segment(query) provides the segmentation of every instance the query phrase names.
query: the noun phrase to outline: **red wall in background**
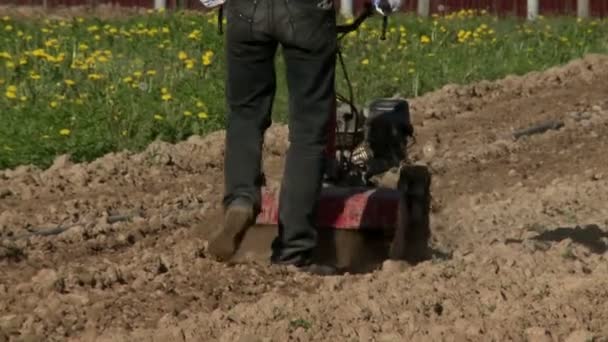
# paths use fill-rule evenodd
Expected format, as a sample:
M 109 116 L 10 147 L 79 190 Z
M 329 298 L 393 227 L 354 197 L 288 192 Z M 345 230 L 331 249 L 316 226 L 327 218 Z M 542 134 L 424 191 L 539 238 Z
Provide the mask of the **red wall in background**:
M 153 0 L 96 0 L 96 4 L 108 4 L 120 6 L 133 7 L 138 7 L 153 8 Z M 86 5 L 93 2 L 93 0 L 47 0 L 47 4 L 49 7 L 70 6 L 81 6 Z M 5 3 L 18 5 L 35 6 L 37 5 L 40 6 L 43 4 L 43 0 L 0 0 L 0 2 Z
M 464 9 L 484 9 L 493 14 L 502 16 L 507 15 L 516 15 L 524 18 L 527 14 L 527 0 L 431 0 L 430 9 L 432 14 L 448 13 Z M 577 9 L 577 0 L 539 0 L 539 12 L 543 15 L 576 15 Z M 591 16 L 604 17 L 608 16 L 608 0 L 590 0 Z M 404 3 L 402 7 L 404 11 L 416 11 L 417 7 L 417 0 L 403 0 Z M 363 3 L 368 0 L 354 0 L 356 10 L 357 14 L 363 7 Z
M 576 15 L 577 11 L 577 0 L 539 0 L 539 12 L 544 15 Z
M 591 11 L 591 15 L 597 17 L 608 17 L 608 0 L 591 0 L 590 3 Z
M 526 0 L 431 0 L 431 13 L 441 14 L 442 13 L 448 13 L 464 9 L 469 9 L 473 8 L 481 10 L 484 9 L 490 13 L 500 15 L 518 15 L 525 16 L 526 12 Z
M 462 9 L 484 9 L 493 14 L 501 15 L 514 15 L 525 17 L 527 11 L 526 0 L 431 0 L 430 9 L 432 14 L 450 13 Z M 576 0 L 539 0 L 540 14 L 545 15 L 576 15 L 577 8 L 576 4 Z M 149 8 L 153 7 L 154 0 L 97 0 L 97 4 L 111 4 L 129 7 L 135 6 L 140 7 Z M 608 17 L 608 0 L 590 0 L 590 15 L 597 17 Z M 70 6 L 85 5 L 95 0 L 47 0 L 49 6 Z M 43 0 L 0 0 L 3 3 L 22 5 L 41 5 Z M 417 0 L 403 0 L 402 10 L 406 12 L 412 12 L 417 10 Z M 189 9 L 204 9 L 199 0 L 187 0 Z M 356 14 L 360 12 L 363 7 L 364 2 L 370 0 L 353 0 Z M 168 9 L 177 7 L 177 0 L 167 0 Z M 339 0 L 335 0 L 339 8 Z

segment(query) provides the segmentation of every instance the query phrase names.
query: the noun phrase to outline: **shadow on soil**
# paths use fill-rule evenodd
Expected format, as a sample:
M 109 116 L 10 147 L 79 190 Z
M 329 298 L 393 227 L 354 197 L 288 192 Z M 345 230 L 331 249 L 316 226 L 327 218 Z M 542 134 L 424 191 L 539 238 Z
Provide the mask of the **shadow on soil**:
M 549 242 L 559 242 L 570 238 L 574 242 L 583 245 L 588 248 L 592 253 L 603 254 L 608 251 L 608 231 L 602 229 L 597 225 L 592 225 L 586 225 L 582 227 L 578 226 L 574 227 L 562 227 L 542 232 L 537 236 L 531 239 L 535 240 Z

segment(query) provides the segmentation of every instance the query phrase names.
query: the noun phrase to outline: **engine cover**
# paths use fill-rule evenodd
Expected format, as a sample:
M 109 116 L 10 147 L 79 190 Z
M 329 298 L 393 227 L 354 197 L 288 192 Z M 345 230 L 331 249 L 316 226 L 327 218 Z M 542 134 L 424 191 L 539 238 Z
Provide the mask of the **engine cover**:
M 407 142 L 414 132 L 410 117 L 409 105 L 407 101 L 402 99 L 389 99 L 378 99 L 370 104 L 365 127 L 365 140 L 368 146 L 372 156 L 367 165 L 367 176 L 371 176 L 385 171 L 393 167 L 397 167 L 407 156 Z

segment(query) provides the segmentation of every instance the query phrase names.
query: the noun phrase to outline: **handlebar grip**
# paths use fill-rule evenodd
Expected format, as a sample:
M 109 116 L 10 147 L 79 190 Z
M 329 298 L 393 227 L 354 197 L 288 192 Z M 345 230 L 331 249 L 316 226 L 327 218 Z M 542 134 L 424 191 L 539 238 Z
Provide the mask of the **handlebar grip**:
M 366 2 L 364 6 L 364 11 L 355 19 L 353 23 L 345 25 L 338 25 L 336 28 L 338 33 L 349 33 L 358 29 L 361 24 L 368 18 L 372 16 L 374 12 L 371 2 Z

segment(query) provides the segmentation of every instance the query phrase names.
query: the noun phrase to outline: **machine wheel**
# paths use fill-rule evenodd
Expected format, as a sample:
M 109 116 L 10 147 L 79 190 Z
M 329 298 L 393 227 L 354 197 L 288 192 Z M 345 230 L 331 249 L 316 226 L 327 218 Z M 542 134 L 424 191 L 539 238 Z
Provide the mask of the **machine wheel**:
M 401 169 L 397 188 L 400 194 L 396 227 L 389 253 L 389 258 L 395 260 L 403 260 L 414 263 L 426 260 L 429 256 L 429 248 L 428 244 L 431 236 L 430 225 L 430 212 L 431 196 L 430 192 L 431 180 L 431 175 L 427 167 L 419 165 L 409 165 Z

